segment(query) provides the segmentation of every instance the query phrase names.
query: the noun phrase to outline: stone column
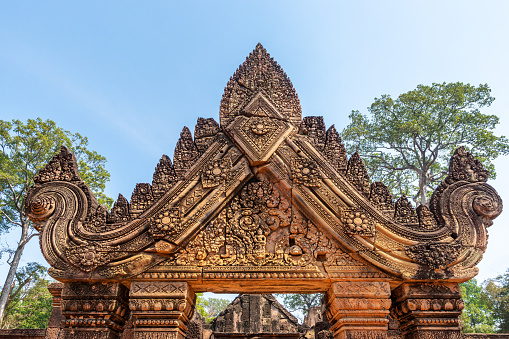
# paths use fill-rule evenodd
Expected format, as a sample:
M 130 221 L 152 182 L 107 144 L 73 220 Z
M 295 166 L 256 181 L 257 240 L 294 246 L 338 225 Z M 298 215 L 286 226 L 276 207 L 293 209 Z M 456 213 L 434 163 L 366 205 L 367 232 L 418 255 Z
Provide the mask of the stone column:
M 61 307 L 63 319 L 62 328 L 59 339 L 69 339 L 73 338 L 86 339 L 118 339 L 123 331 L 123 327 L 129 315 L 128 300 L 128 290 L 124 285 L 113 283 L 97 283 L 93 284 L 78 282 L 64 283 L 62 294 L 62 302 Z
M 392 295 L 393 303 L 392 315 L 398 319 L 401 332 L 405 339 L 458 339 L 462 336 L 459 324 L 459 318 L 465 305 L 461 297 L 461 292 L 458 283 L 453 283 L 441 282 L 439 283 L 404 283 L 394 290 Z
M 58 282 L 54 282 L 49 284 L 47 288 L 53 297 L 52 300 L 52 309 L 48 323 L 48 327 L 46 331 L 46 339 L 57 339 L 61 328 L 63 318 L 62 316 L 61 305 L 62 295 L 63 283 Z
M 134 332 L 134 339 L 184 339 L 187 330 L 187 326 L 193 314 L 195 298 L 195 294 L 187 282 L 156 282 L 134 281 L 131 284 L 130 297 L 130 308 L 133 316 Z
M 346 282 L 335 282 L 327 292 L 324 299 L 326 310 L 326 314 L 331 325 L 330 332 L 331 330 L 335 339 L 387 339 L 388 320 L 387 317 L 391 305 L 390 292 L 390 287 L 388 282 Z

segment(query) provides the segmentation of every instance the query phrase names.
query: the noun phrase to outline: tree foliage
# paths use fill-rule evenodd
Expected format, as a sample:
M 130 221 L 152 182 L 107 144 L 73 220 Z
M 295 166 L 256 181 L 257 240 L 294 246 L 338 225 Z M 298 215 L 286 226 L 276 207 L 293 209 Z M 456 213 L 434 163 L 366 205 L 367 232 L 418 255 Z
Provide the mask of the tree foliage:
M 464 283 L 460 284 L 462 297 L 465 303 L 465 307 L 461 316 L 463 327 L 463 333 L 495 333 L 497 329 L 492 308 L 490 304 L 490 301 L 482 286 L 477 283 L 476 279 L 472 279 Z
M 72 133 L 55 125 L 55 121 L 38 119 L 30 119 L 25 123 L 19 120 L 5 121 L 0 119 L 0 233 L 16 228 L 21 228 L 20 240 L 9 261 L 10 267 L 0 298 L 0 320 L 3 316 L 9 288 L 13 282 L 24 247 L 37 233 L 30 228 L 31 224 L 24 211 L 24 198 L 28 189 L 33 183 L 33 178 L 39 169 L 49 162 L 52 156 L 57 153 L 61 145 L 65 145 L 73 152 L 77 159 L 80 176 L 96 196 L 99 202 L 111 206 L 113 200 L 104 195 L 105 184 L 109 179 L 109 174 L 104 166 L 106 159 L 98 153 L 87 148 L 88 139 L 77 133 Z
M 34 262 L 30 262 L 16 272 L 15 282 L 11 285 L 5 314 L 2 324 L 2 328 L 46 328 L 52 308 L 52 297 L 47 288 L 49 282 L 46 278 L 46 268 Z
M 375 181 L 383 181 L 393 193 L 411 196 L 421 204 L 427 204 L 430 194 L 447 173 L 448 161 L 456 148 L 462 145 L 483 163 L 494 179 L 495 175 L 494 167 L 491 161 L 501 155 L 509 155 L 509 140 L 503 136 L 498 137 L 493 132 L 499 121 L 498 116 L 482 114 L 480 109 L 491 105 L 494 100 L 487 84 L 476 86 L 458 83 L 434 83 L 430 86 L 420 85 L 415 89 L 400 95 L 395 101 L 388 95 L 383 95 L 379 98 L 375 98 L 374 102 L 368 110 L 371 116 L 362 115 L 359 111 L 354 111 L 349 115 L 351 122 L 341 133 L 349 152 L 358 151 L 363 158 L 371 178 Z
M 324 294 L 318 293 L 314 294 L 276 294 L 276 296 L 282 298 L 284 307 L 291 312 L 302 312 L 303 315 L 306 316 L 311 308 L 315 306 L 319 306 L 321 304 L 321 300 Z
M 205 298 L 202 293 L 197 293 L 196 307 L 200 315 L 205 318 L 206 322 L 211 322 L 215 318 L 230 304 L 230 300 L 221 298 Z
M 492 279 L 488 279 L 484 284 L 484 291 L 487 296 L 488 304 L 492 309 L 495 320 L 499 328 L 499 332 L 505 333 L 509 333 L 509 269 L 504 274 Z

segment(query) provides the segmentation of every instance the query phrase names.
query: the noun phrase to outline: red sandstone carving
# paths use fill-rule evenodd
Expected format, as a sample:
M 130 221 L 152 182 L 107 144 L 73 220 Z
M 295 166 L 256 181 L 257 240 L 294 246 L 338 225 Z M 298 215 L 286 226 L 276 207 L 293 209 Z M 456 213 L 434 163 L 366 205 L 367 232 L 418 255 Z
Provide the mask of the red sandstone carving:
M 172 160 L 163 155 L 155 170 L 152 183 L 137 184 L 129 203 L 121 194 L 110 213 L 99 204 L 79 177 L 75 157 L 65 147 L 39 173 L 26 198 L 26 211 L 40 233 L 41 250 L 51 267 L 49 272 L 56 279 L 65 283 L 62 305 L 66 333 L 78 333 L 87 338 L 92 322 L 103 335 L 115 336 L 123 330 L 128 302 L 135 318 L 136 338 L 157 338 L 169 330 L 175 338 L 182 338 L 193 307 L 194 291 L 254 293 L 273 292 L 327 292 L 328 311 L 336 337 L 385 337 L 392 286 L 394 313 L 409 336 L 422 332 L 407 319 L 421 319 L 429 308 L 435 323 L 448 323 L 438 330 L 457 333 L 457 317 L 461 312 L 459 294 L 451 291 L 450 284 L 468 280 L 477 274 L 476 266 L 486 248 L 487 228 L 502 210 L 502 202 L 495 190 L 486 183 L 488 172 L 461 146 L 452 157 L 448 176 L 433 194 L 429 208 L 422 206 L 415 210 L 404 196 L 395 201 L 383 183 L 371 183 L 361 158 L 356 152 L 347 162 L 345 149 L 333 125 L 327 132 L 322 117 L 302 118 L 298 97 L 287 76 L 259 44 L 229 81 L 221 102 L 220 125 L 212 119 L 198 118 L 194 140 L 187 126 L 183 129 Z M 168 291 L 156 296 L 154 291 L 164 286 L 185 286 L 177 298 Z M 426 298 L 414 297 L 418 290 L 426 291 L 427 286 L 446 287 L 447 291 L 438 293 L 429 290 Z M 444 310 L 448 316 L 436 315 Z

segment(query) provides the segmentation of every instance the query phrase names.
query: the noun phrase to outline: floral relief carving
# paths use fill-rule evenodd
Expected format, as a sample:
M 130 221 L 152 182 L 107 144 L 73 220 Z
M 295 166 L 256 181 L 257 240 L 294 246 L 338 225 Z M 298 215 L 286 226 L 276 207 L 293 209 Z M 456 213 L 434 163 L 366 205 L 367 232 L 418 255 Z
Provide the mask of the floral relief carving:
M 313 264 L 317 259 L 322 260 L 329 265 L 339 265 L 352 264 L 351 260 L 346 259 L 343 252 L 338 249 L 335 244 L 295 209 L 291 208 L 289 203 L 269 181 L 254 182 L 248 184 L 205 229 L 196 236 L 187 246 L 174 256 L 174 261 L 177 265 L 190 266 L 227 266 L 232 265 L 247 266 L 251 265 L 258 266 L 270 265 L 283 266 L 299 266 L 303 267 Z
M 313 161 L 309 159 L 305 158 L 293 158 L 291 164 L 292 178 L 294 183 L 303 185 L 309 187 L 319 187 L 321 179 L 317 164 Z
M 157 239 L 173 233 L 179 229 L 181 222 L 180 211 L 180 207 L 168 207 L 156 214 L 152 219 L 152 224 L 150 230 L 153 236 Z
M 345 211 L 342 220 L 346 227 L 346 231 L 349 233 L 361 235 L 366 236 L 373 236 L 375 233 L 375 223 L 373 219 L 362 210 L 351 211 Z
M 68 247 L 66 251 L 66 255 L 75 266 L 86 272 L 89 272 L 98 267 L 106 263 L 111 260 L 111 249 L 102 246 L 94 245 L 85 245 L 81 246 L 72 246 Z
M 261 153 L 270 146 L 272 140 L 277 138 L 277 136 L 283 132 L 284 126 L 276 120 L 266 117 L 252 117 L 245 120 L 246 121 L 239 126 L 246 138 L 246 141 L 250 143 L 254 149 Z
M 201 178 L 203 187 L 206 188 L 216 187 L 227 180 L 231 174 L 231 169 L 232 167 L 230 159 L 215 159 L 208 163 L 203 170 Z
M 427 243 L 406 247 L 406 254 L 417 262 L 428 266 L 432 269 L 444 269 L 456 260 L 459 255 L 461 248 L 461 244 L 457 243 Z

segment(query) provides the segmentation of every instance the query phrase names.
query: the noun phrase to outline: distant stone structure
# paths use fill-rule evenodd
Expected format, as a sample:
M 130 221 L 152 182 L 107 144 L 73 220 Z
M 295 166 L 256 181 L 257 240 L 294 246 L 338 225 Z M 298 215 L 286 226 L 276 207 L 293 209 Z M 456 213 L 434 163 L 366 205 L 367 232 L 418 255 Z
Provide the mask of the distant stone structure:
M 63 284 L 60 303 L 62 320 L 58 338 L 120 338 L 131 315 L 133 337 L 137 339 L 184 338 L 194 309 L 195 292 L 240 293 L 325 293 L 324 311 L 335 339 L 383 339 L 388 337 L 389 313 L 397 323 L 403 339 L 455 339 L 461 337 L 459 319 L 464 306 L 458 284 L 475 276 L 487 243 L 487 229 L 502 210 L 502 201 L 494 189 L 486 183 L 488 176 L 481 163 L 460 146 L 452 156 L 448 176 L 434 192 L 429 206 L 414 208 L 404 196 L 394 200 L 384 183 L 371 183 L 361 157 L 356 153 L 349 158 L 334 125 L 327 129 L 321 117 L 302 117 L 299 99 L 288 77 L 262 46 L 258 45 L 228 82 L 221 101 L 219 122 L 199 117 L 193 137 L 187 126 L 183 129 L 172 160 L 164 154 L 156 167 L 152 183 L 137 184 L 129 201 L 120 195 L 111 211 L 98 204 L 92 192 L 79 177 L 75 157 L 64 147 L 36 176 L 25 200 L 26 212 L 40 232 L 40 247 L 51 268 L 49 274 Z M 262 330 L 270 324 L 261 319 Z M 238 326 L 225 319 L 225 326 Z
M 298 339 L 301 335 L 300 326 L 297 319 L 289 312 L 270 294 L 242 294 L 237 297 L 213 320 L 211 328 L 212 332 L 212 338 L 217 339 L 239 339 L 249 337 L 264 338 L 271 339 L 275 338 Z

